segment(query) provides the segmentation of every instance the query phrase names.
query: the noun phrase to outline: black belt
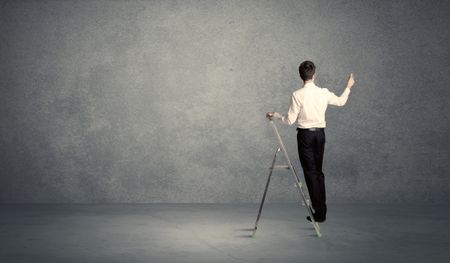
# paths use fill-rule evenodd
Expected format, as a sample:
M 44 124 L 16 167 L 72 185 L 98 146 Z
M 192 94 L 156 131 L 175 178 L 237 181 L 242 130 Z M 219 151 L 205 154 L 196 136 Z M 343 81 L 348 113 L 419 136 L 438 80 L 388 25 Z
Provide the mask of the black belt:
M 323 128 L 297 128 L 298 131 L 322 131 L 325 129 Z

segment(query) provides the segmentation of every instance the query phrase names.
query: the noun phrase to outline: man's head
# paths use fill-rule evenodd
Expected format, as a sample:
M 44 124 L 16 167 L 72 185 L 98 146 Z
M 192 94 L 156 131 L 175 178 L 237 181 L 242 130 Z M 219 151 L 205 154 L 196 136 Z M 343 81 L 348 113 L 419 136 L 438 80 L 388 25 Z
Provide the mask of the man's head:
M 313 62 L 309 61 L 305 61 L 301 63 L 299 67 L 299 73 L 302 80 L 305 81 L 313 79 L 313 77 L 315 73 L 315 66 Z

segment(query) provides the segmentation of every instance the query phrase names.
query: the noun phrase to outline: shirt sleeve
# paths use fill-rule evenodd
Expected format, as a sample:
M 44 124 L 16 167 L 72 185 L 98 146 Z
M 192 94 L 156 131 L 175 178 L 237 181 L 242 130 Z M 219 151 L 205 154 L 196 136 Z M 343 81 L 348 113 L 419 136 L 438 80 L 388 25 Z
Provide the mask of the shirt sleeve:
M 346 103 L 350 92 L 350 88 L 346 88 L 343 93 L 339 97 L 337 96 L 332 92 L 330 92 L 327 88 L 328 96 L 328 104 L 339 106 L 344 106 Z
M 288 114 L 285 116 L 282 115 L 276 112 L 274 114 L 274 118 L 279 119 L 284 123 L 290 125 L 292 125 L 297 120 L 301 107 L 301 105 L 298 100 L 293 94 L 290 101 L 288 110 Z

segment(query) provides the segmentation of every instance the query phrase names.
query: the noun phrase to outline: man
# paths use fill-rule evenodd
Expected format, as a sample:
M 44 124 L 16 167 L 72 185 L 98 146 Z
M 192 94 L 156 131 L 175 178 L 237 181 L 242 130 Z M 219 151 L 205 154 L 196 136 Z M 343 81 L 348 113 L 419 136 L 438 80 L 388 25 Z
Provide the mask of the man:
M 327 211 L 324 176 L 322 169 L 325 141 L 325 136 L 324 129 L 326 125 L 325 118 L 325 114 L 328 104 L 339 106 L 343 106 L 346 102 L 351 89 L 355 82 L 352 73 L 348 78 L 347 86 L 341 96 L 338 97 L 327 89 L 316 86 L 314 82 L 316 76 L 314 63 L 310 61 L 303 61 L 299 67 L 299 74 L 305 85 L 293 93 L 288 110 L 288 114 L 284 116 L 276 112 L 267 112 L 266 117 L 270 119 L 280 119 L 282 122 L 290 125 L 296 123 L 298 132 L 297 137 L 299 158 L 303 169 L 305 179 L 312 204 L 314 220 L 317 222 L 325 222 Z M 307 220 L 312 221 L 308 215 Z

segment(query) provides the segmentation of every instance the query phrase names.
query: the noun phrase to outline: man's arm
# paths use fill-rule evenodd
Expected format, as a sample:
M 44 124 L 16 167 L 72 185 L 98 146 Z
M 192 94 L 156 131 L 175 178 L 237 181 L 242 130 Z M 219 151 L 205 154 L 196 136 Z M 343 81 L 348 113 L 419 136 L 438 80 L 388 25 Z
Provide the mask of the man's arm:
M 328 104 L 339 106 L 344 106 L 347 101 L 350 91 L 355 82 L 353 77 L 353 73 L 351 73 L 348 79 L 348 83 L 347 86 L 344 91 L 339 97 L 334 94 L 335 93 L 329 92 L 328 93 Z
M 290 125 L 292 125 L 297 120 L 298 116 L 301 106 L 297 99 L 296 99 L 294 95 L 292 95 L 289 106 L 288 113 L 285 117 L 279 113 L 275 112 L 268 112 L 266 115 L 267 118 L 272 119 L 279 119 L 284 123 Z

